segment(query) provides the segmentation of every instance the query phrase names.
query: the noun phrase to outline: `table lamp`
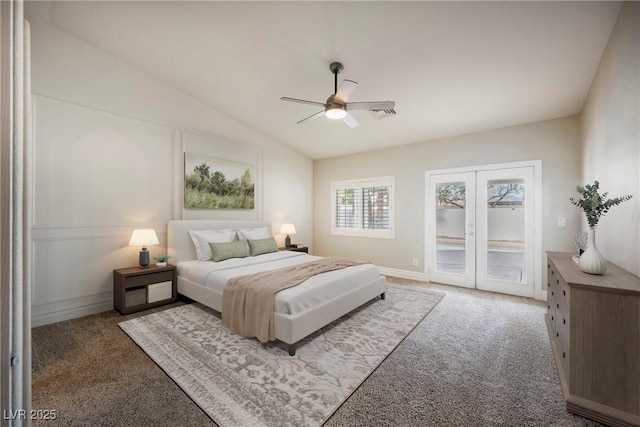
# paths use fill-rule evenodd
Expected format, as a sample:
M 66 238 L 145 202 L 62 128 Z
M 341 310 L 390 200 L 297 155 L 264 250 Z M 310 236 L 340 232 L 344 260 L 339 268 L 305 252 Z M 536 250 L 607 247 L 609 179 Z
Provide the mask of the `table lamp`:
M 149 252 L 146 246 L 149 245 L 159 245 L 159 241 L 157 237 L 156 233 L 154 229 L 135 229 L 130 239 L 129 246 L 143 246 L 139 254 L 139 262 L 140 268 L 147 268 L 150 262 L 149 256 Z
M 280 230 L 280 234 L 286 234 L 285 242 L 285 246 L 287 247 L 291 247 L 291 242 L 290 235 L 296 234 L 296 232 L 295 228 L 293 224 L 283 224 Z

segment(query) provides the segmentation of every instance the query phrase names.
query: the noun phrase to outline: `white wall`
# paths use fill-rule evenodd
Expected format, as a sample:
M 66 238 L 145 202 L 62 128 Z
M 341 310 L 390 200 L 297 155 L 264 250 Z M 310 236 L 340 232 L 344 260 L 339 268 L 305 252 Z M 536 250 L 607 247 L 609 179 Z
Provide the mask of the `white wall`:
M 248 219 L 271 220 L 276 234 L 282 222 L 295 223 L 297 231 L 294 241 L 312 245 L 312 161 L 235 120 L 135 69 L 125 63 L 42 20 L 33 12 L 30 18 L 32 33 L 32 90 L 34 102 L 34 197 L 32 223 L 34 249 L 32 314 L 34 326 L 112 309 L 112 269 L 136 265 L 139 248 L 127 247 L 132 229 L 144 227 L 155 228 L 162 245 L 150 248 L 151 254 L 166 253 L 166 222 L 171 219 Z M 206 210 L 184 209 L 182 201 L 184 151 L 256 165 L 256 208 L 252 210 Z M 38 4 L 27 7 L 37 11 Z M 281 245 L 284 237 L 277 235 Z
M 579 124 L 578 118 L 574 116 L 443 139 L 340 157 L 314 161 L 314 238 L 315 252 L 320 255 L 336 255 L 366 259 L 380 266 L 397 270 L 409 277 L 421 276 L 424 272 L 424 210 L 425 200 L 424 171 L 530 160 L 542 159 L 542 250 L 575 251 L 572 238 L 581 228 L 579 211 L 568 202 L 581 178 Z M 396 239 L 390 240 L 334 236 L 330 235 L 330 181 L 363 178 L 375 176 L 395 176 L 396 220 Z M 557 227 L 557 217 L 566 217 L 566 227 Z M 420 265 L 412 266 L 413 258 L 420 260 Z M 543 283 L 546 283 L 546 269 L 542 269 Z M 547 259 L 543 252 L 542 259 Z
M 598 248 L 607 259 L 640 276 L 640 2 L 624 2 L 595 76 L 581 118 L 581 127 L 584 151 L 582 183 L 599 182 L 602 190 L 609 192 L 609 198 L 632 193 L 633 199 L 611 209 L 609 213 L 601 219 L 596 232 L 596 243 Z M 584 228 L 588 229 L 585 221 Z

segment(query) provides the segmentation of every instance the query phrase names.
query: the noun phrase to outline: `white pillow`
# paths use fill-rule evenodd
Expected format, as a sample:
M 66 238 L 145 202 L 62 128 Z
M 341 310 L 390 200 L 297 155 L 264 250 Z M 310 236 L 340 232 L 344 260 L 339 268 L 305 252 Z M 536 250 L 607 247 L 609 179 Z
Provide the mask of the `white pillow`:
M 265 239 L 271 237 L 267 227 L 261 227 L 259 228 L 250 228 L 246 229 L 242 228 L 238 229 L 238 238 L 246 240 L 254 240 Z
M 212 251 L 209 242 L 222 243 L 230 242 L 235 240 L 236 231 L 233 229 L 225 229 L 221 230 L 193 230 L 188 232 L 194 244 L 198 260 L 212 260 Z

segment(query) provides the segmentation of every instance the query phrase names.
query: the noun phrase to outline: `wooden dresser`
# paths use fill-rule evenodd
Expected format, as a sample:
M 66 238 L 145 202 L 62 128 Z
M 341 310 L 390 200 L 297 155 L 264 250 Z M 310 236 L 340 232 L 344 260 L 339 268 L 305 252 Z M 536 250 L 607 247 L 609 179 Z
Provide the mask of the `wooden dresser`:
M 614 426 L 640 426 L 640 278 L 609 262 L 606 274 L 600 276 L 583 273 L 568 253 L 548 252 L 548 284 L 547 288 L 548 306 L 546 322 L 567 408 L 571 412 Z

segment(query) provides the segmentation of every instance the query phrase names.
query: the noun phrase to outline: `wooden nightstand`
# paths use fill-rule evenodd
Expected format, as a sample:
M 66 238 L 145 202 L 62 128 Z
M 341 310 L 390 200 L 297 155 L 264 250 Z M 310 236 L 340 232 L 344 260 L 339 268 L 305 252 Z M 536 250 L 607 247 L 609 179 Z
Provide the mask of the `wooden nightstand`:
M 158 267 L 152 265 L 144 269 L 137 267 L 124 268 L 114 270 L 114 308 L 122 314 L 127 314 L 174 302 L 177 300 L 176 266 L 168 265 L 165 267 Z
M 308 250 L 309 248 L 305 246 L 306 247 L 280 247 L 279 250 L 282 251 L 291 251 L 308 253 Z

